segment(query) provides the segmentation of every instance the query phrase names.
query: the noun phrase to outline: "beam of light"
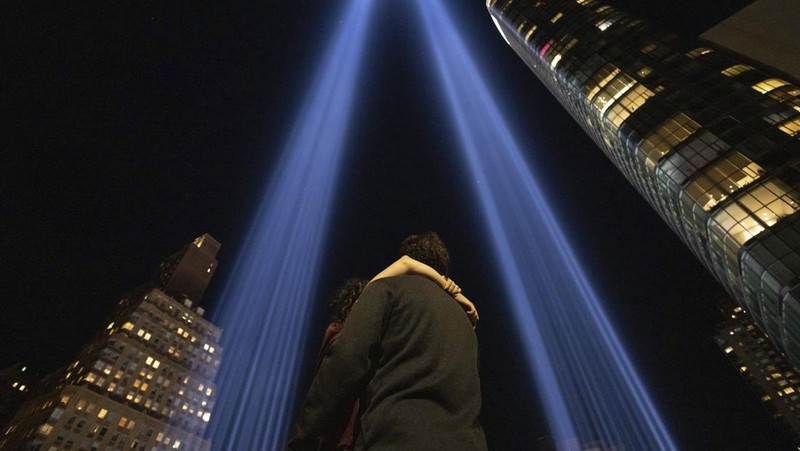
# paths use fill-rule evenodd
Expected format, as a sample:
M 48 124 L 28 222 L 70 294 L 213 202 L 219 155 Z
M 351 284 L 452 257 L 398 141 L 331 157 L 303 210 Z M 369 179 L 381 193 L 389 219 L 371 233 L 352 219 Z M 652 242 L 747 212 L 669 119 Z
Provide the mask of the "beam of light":
M 498 107 L 444 7 L 435 0 L 418 0 L 435 63 L 458 134 L 463 156 L 474 186 L 504 280 L 507 295 L 532 374 L 557 447 L 563 451 L 591 446 L 631 450 L 674 450 L 675 446 L 586 277 L 555 219 Z
M 334 35 L 257 211 L 246 239 L 212 320 L 224 329 L 222 364 L 217 378 L 218 396 L 207 434 L 214 450 L 271 450 L 284 448 L 290 424 L 298 370 L 302 360 L 309 306 L 314 295 L 338 172 L 342 161 L 345 138 L 372 5 L 371 0 L 353 0 L 345 9 L 343 18 Z

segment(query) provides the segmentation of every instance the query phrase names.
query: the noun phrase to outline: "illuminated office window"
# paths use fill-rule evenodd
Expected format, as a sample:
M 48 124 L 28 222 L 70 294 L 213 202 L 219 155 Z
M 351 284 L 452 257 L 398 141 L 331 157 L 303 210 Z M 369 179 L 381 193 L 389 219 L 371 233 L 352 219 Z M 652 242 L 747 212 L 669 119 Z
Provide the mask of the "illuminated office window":
M 606 118 L 617 128 L 633 113 L 646 103 L 649 98 L 653 97 L 654 93 L 642 84 L 638 84 L 622 96 L 609 110 Z
M 617 18 L 607 18 L 609 19 L 604 19 L 599 21 L 594 25 L 601 31 L 605 31 L 617 21 Z
M 693 50 L 687 53 L 686 55 L 690 58 L 694 59 L 700 56 L 712 53 L 713 51 L 714 50 L 708 48 L 702 47 Z
M 560 12 L 553 16 L 550 21 L 553 23 L 555 23 L 559 21 L 563 16 L 563 14 L 564 13 Z
M 781 79 L 775 78 L 769 78 L 771 79 L 766 79 L 756 84 L 752 85 L 753 89 L 763 94 L 766 94 L 776 88 L 790 84 L 786 81 Z
M 665 121 L 654 131 L 647 136 L 642 142 L 639 147 L 645 159 L 646 164 L 650 169 L 654 169 L 659 159 L 677 145 L 684 141 L 696 131 L 700 128 L 700 125 L 682 112 L 678 112 L 670 118 Z
M 688 196 L 705 211 L 709 211 L 720 202 L 735 192 L 758 179 L 764 172 L 762 167 L 737 151 L 732 152 L 708 167 L 694 180 L 685 189 Z
M 620 73 L 620 69 L 609 63 L 596 72 L 586 83 L 583 88 L 583 91 L 586 96 L 587 100 L 591 102 L 600 90 Z
M 736 249 L 749 240 L 777 222 L 781 218 L 789 215 L 798 210 L 797 194 L 782 182 L 775 179 L 767 181 L 736 198 L 736 201 L 724 207 L 714 215 L 710 226 L 715 232 L 724 234 L 726 244 L 731 244 L 729 238 L 737 245 Z
M 652 68 L 648 67 L 649 66 L 645 66 L 643 67 L 637 71 L 637 75 L 642 78 L 643 78 L 647 77 L 651 72 L 652 74 Z
M 725 69 L 721 73 L 729 77 L 733 77 L 740 74 L 753 69 L 753 67 L 743 64 L 738 64 Z
M 800 117 L 791 120 L 784 123 L 779 126 L 779 130 L 780 130 L 790 136 L 794 137 L 800 135 Z

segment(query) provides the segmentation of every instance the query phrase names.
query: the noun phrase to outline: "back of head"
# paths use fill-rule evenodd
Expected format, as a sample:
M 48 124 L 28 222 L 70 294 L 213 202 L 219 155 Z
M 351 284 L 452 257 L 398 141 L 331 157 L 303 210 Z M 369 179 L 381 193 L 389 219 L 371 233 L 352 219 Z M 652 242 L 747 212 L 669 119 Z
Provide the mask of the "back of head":
M 352 278 L 345 281 L 342 286 L 337 289 L 329 305 L 332 311 L 332 319 L 335 320 L 345 321 L 355 303 L 363 290 L 369 282 L 368 280 L 359 278 Z
M 450 259 L 446 246 L 438 235 L 434 232 L 428 232 L 412 235 L 404 239 L 401 245 L 400 254 L 406 255 L 431 267 L 442 275 L 447 275 L 449 271 Z

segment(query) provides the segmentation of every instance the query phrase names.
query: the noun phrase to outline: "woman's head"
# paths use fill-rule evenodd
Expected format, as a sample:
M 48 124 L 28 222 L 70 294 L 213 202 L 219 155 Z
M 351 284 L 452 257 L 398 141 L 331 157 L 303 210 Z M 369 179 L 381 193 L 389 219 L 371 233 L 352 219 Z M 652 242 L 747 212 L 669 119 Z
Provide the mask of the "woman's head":
M 342 321 L 346 320 L 347 316 L 363 290 L 369 282 L 368 280 L 359 278 L 351 278 L 346 281 L 335 293 L 329 305 L 332 310 L 332 318 Z

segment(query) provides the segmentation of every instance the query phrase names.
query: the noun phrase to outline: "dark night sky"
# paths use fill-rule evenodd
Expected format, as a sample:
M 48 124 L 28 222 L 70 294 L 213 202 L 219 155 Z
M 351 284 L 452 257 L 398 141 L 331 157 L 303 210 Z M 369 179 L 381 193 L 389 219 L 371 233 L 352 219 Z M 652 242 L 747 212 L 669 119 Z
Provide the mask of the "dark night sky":
M 21 360 L 45 372 L 65 363 L 103 324 L 119 295 L 148 278 L 157 262 L 206 231 L 223 243 L 219 270 L 204 303 L 212 310 L 241 246 L 255 204 L 286 136 L 342 2 L 295 0 L 291 2 L 173 2 L 151 1 L 76 2 L 1 2 L 0 11 L 0 197 L 4 219 L 0 223 L 0 368 Z M 785 437 L 711 339 L 718 314 L 713 300 L 721 288 L 541 85 L 497 33 L 481 1 L 447 1 L 522 146 L 528 149 L 541 183 L 606 306 L 678 444 L 686 450 L 782 450 Z M 410 1 L 380 1 L 376 10 L 349 143 L 351 158 L 344 173 L 328 249 L 328 265 L 319 288 L 320 300 L 348 275 L 370 276 L 394 259 L 398 242 L 408 233 L 437 230 L 451 247 L 455 278 L 480 307 L 485 429 L 493 449 L 525 449 L 547 429 L 514 344 L 515 338 L 476 204 L 472 199 L 418 20 Z M 619 0 L 613 3 L 679 33 L 694 36 L 751 1 Z M 325 318 L 322 310 L 315 324 L 320 333 Z

